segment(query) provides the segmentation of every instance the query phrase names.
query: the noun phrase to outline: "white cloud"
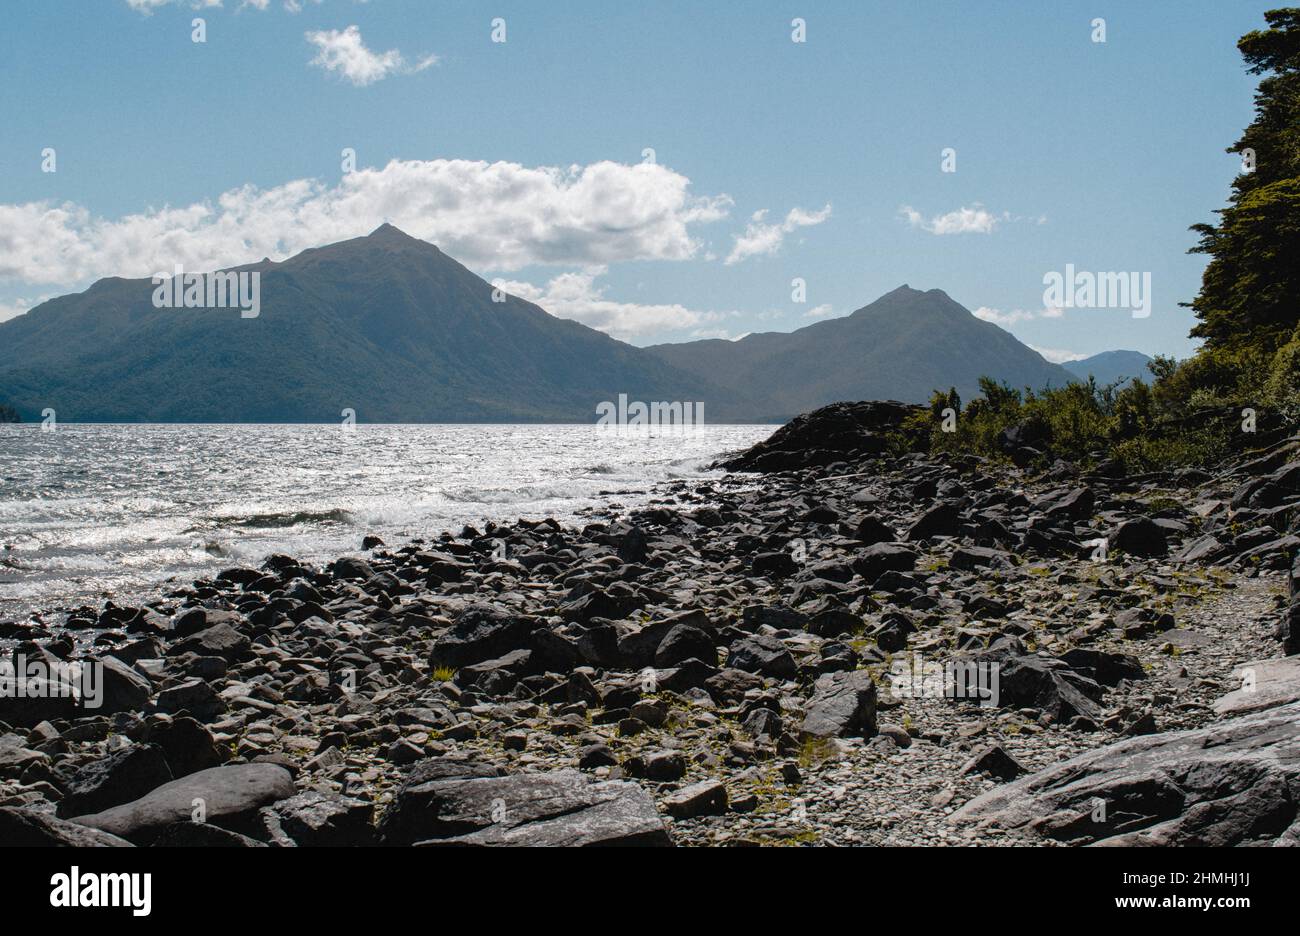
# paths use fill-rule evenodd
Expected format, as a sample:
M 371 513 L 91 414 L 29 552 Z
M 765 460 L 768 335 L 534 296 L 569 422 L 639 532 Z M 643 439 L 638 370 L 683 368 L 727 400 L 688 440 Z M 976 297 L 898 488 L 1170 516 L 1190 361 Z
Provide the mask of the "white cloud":
M 9 302 L 0 301 L 0 322 L 4 322 L 23 314 L 52 297 L 48 295 L 43 295 L 34 300 L 19 298 Z
M 68 285 L 103 276 L 146 277 L 180 264 L 190 270 L 209 270 L 254 261 L 265 256 L 279 260 L 307 248 L 367 234 L 386 220 L 412 235 L 434 243 L 461 262 L 480 269 L 507 271 L 533 264 L 592 266 L 631 260 L 685 260 L 696 256 L 700 248 L 692 226 L 724 219 L 732 202 L 727 196 L 695 197 L 689 193 L 690 179 L 660 165 L 602 162 L 565 168 L 523 166 L 516 163 L 459 160 L 393 161 L 380 169 L 364 169 L 345 174 L 335 186 L 304 178 L 265 190 L 249 185 L 223 192 L 217 199 L 178 207 L 165 206 L 114 219 L 99 218 L 78 204 L 45 202 L 0 205 L 0 281 Z
M 936 215 L 928 221 L 918 211 L 907 205 L 900 207 L 900 214 L 913 227 L 922 229 L 936 235 L 945 235 L 967 233 L 992 233 L 1000 222 L 1011 219 L 1009 213 L 1003 212 L 1000 216 L 990 212 L 978 203 L 968 207 L 963 207 L 941 215 Z
M 1038 311 L 1019 309 L 1015 309 L 1004 312 L 995 308 L 981 306 L 972 313 L 977 318 L 1002 326 L 1007 326 L 1021 322 L 1039 319 L 1054 319 L 1063 317 L 1064 310 L 1057 307 L 1047 307 Z
M 738 263 L 752 256 L 775 254 L 781 247 L 786 235 L 798 228 L 820 224 L 831 215 L 831 205 L 827 204 L 821 211 L 809 212 L 797 207 L 790 210 L 782 222 L 775 224 L 765 222 L 767 209 L 754 212 L 744 234 L 735 236 L 735 243 L 731 252 L 724 262 L 727 266 Z
M 821 304 L 810 309 L 804 313 L 804 317 L 809 318 L 818 318 L 828 316 L 833 312 L 831 304 Z
M 188 6 L 194 9 L 213 8 L 218 8 L 222 6 L 222 0 L 126 0 L 127 5 L 132 9 L 145 15 L 151 14 L 155 9 L 175 3 Z M 257 3 L 257 0 L 245 0 L 245 2 Z
M 1067 350 L 1047 348 L 1033 345 L 1028 346 L 1050 362 L 1060 364 L 1085 358 L 1089 355 L 1074 352 Z
M 574 320 L 624 340 L 662 332 L 696 328 L 723 319 L 729 313 L 703 312 L 689 309 L 679 304 L 649 304 L 622 302 L 606 298 L 603 287 L 596 285 L 595 280 L 605 272 L 603 266 L 579 272 L 567 272 L 554 277 L 543 287 L 520 281 L 493 280 L 493 285 L 510 294 L 537 304 L 557 317 Z M 726 331 L 715 333 L 696 330 L 697 337 L 726 337 Z
M 413 73 L 421 71 L 436 63 L 437 55 L 426 56 L 413 66 L 408 65 L 403 55 L 396 49 L 377 54 L 365 46 L 359 28 L 354 24 L 343 30 L 308 31 L 304 37 L 318 48 L 317 55 L 308 63 L 336 73 L 356 86 L 365 86 L 385 78 L 394 73 Z

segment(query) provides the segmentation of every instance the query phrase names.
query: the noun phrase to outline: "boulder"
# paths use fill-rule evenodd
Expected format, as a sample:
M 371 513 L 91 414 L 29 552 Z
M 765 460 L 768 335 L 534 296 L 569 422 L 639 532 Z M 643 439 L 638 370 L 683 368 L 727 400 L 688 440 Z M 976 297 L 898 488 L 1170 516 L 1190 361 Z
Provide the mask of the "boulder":
M 132 843 L 120 837 L 74 822 L 66 821 L 38 811 L 3 805 L 0 809 L 0 843 L 7 847 L 132 847 Z
M 379 826 L 382 843 L 388 845 L 518 845 L 523 846 L 668 845 L 672 842 L 652 799 L 639 785 L 628 781 L 593 781 L 576 769 L 498 776 L 488 775 L 490 767 L 466 770 L 479 776 L 442 775 L 438 770 L 414 773 L 394 797 Z
M 263 807 L 292 796 L 296 793 L 291 775 L 283 768 L 272 764 L 257 763 L 210 768 L 170 782 L 134 801 L 92 814 L 76 817 L 74 821 L 124 838 L 138 845 L 151 843 L 171 824 L 194 821 L 195 811 L 201 809 L 204 821 L 228 830 L 255 837 L 261 830 L 259 810 Z
M 1187 846 L 1227 846 L 1276 843 L 1300 833 L 1297 814 L 1300 786 L 1300 703 L 1290 703 L 1194 730 L 1145 735 L 1108 745 L 1020 778 L 974 798 L 950 817 L 951 822 L 1023 830 L 1072 844 Z
M 475 602 L 463 610 L 454 625 L 436 639 L 430 653 L 430 666 L 435 667 L 459 667 L 500 657 L 524 645 L 536 624 L 528 619 L 493 605 Z
M 802 735 L 814 737 L 845 737 L 854 736 L 869 737 L 876 734 L 876 688 L 866 670 L 829 672 L 817 678 L 800 730 Z
M 88 763 L 77 772 L 69 783 L 65 797 L 58 804 L 57 815 L 62 818 L 98 812 L 137 799 L 173 779 L 162 748 L 152 744 L 130 746 Z

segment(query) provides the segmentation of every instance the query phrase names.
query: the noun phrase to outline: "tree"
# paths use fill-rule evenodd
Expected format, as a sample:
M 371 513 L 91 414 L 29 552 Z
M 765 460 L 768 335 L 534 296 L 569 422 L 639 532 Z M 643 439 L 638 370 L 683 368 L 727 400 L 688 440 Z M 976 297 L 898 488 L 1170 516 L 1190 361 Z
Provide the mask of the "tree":
M 1254 171 L 1244 171 L 1233 181 L 1233 193 L 1217 225 L 1199 224 L 1192 227 L 1201 237 L 1191 252 L 1210 255 L 1199 294 L 1190 304 L 1199 321 L 1190 334 L 1205 340 L 1202 353 L 1229 358 L 1245 350 L 1270 357 L 1290 340 L 1300 322 L 1300 168 L 1300 8 L 1284 8 L 1264 13 L 1269 28 L 1248 33 L 1237 44 L 1251 74 L 1264 75 L 1255 94 L 1255 119 L 1227 151 L 1253 157 Z

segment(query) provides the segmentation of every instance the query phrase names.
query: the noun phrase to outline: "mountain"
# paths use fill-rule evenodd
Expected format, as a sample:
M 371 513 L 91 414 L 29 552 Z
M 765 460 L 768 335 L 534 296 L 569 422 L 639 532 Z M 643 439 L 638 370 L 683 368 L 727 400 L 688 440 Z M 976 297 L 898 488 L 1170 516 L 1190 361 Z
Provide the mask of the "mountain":
M 1073 374 L 1085 381 L 1089 376 L 1094 377 L 1099 387 L 1118 382 L 1124 382 L 1139 377 L 1149 382 L 1151 375 L 1147 368 L 1150 357 L 1140 352 L 1124 350 L 1116 350 L 1101 353 L 1081 360 L 1067 362 L 1062 365 Z
M 657 356 L 511 296 L 494 303 L 492 286 L 431 245 L 386 224 L 367 236 L 305 251 L 282 262 L 262 261 L 232 270 L 260 273 L 260 313 L 245 319 L 237 309 L 155 308 L 150 279 L 105 278 L 79 294 L 55 298 L 0 326 L 0 398 L 29 420 L 51 406 L 60 421 L 183 422 L 331 422 L 351 407 L 360 422 L 428 422 L 595 421 L 597 404 L 628 394 L 629 401 L 704 402 L 704 421 L 759 421 L 776 415 L 759 401 L 674 367 Z
M 978 395 L 978 378 L 986 375 L 1016 387 L 1062 386 L 1076 379 L 1069 371 L 1048 361 L 998 326 L 977 318 L 941 290 L 919 291 L 904 285 L 845 317 L 818 322 L 790 333 L 759 333 L 734 341 L 715 339 L 653 346 L 646 348 L 671 365 L 715 381 L 747 396 L 771 398 L 787 418 L 838 401 L 893 399 L 911 403 L 928 402 L 932 391 L 956 387 L 964 400 Z

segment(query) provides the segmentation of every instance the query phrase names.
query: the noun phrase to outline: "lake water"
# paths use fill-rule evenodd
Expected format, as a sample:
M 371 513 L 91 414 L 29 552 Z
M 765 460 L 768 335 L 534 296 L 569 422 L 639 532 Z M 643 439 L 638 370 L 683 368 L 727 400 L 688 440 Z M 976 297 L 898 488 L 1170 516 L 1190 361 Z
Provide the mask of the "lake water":
M 617 431 L 588 426 L 359 425 L 355 426 L 61 425 L 49 432 L 36 425 L 0 425 L 0 619 L 18 619 L 33 611 L 100 603 L 106 596 L 122 602 L 150 594 L 154 585 L 174 576 L 183 583 L 236 564 L 255 564 L 275 551 L 317 561 L 359 551 L 362 535 L 378 534 L 390 545 L 471 525 L 520 518 L 574 520 L 580 510 L 615 500 L 630 507 L 649 500 L 656 482 L 709 475 L 704 467 L 723 452 L 742 448 L 771 434 L 773 426 L 711 426 Z

